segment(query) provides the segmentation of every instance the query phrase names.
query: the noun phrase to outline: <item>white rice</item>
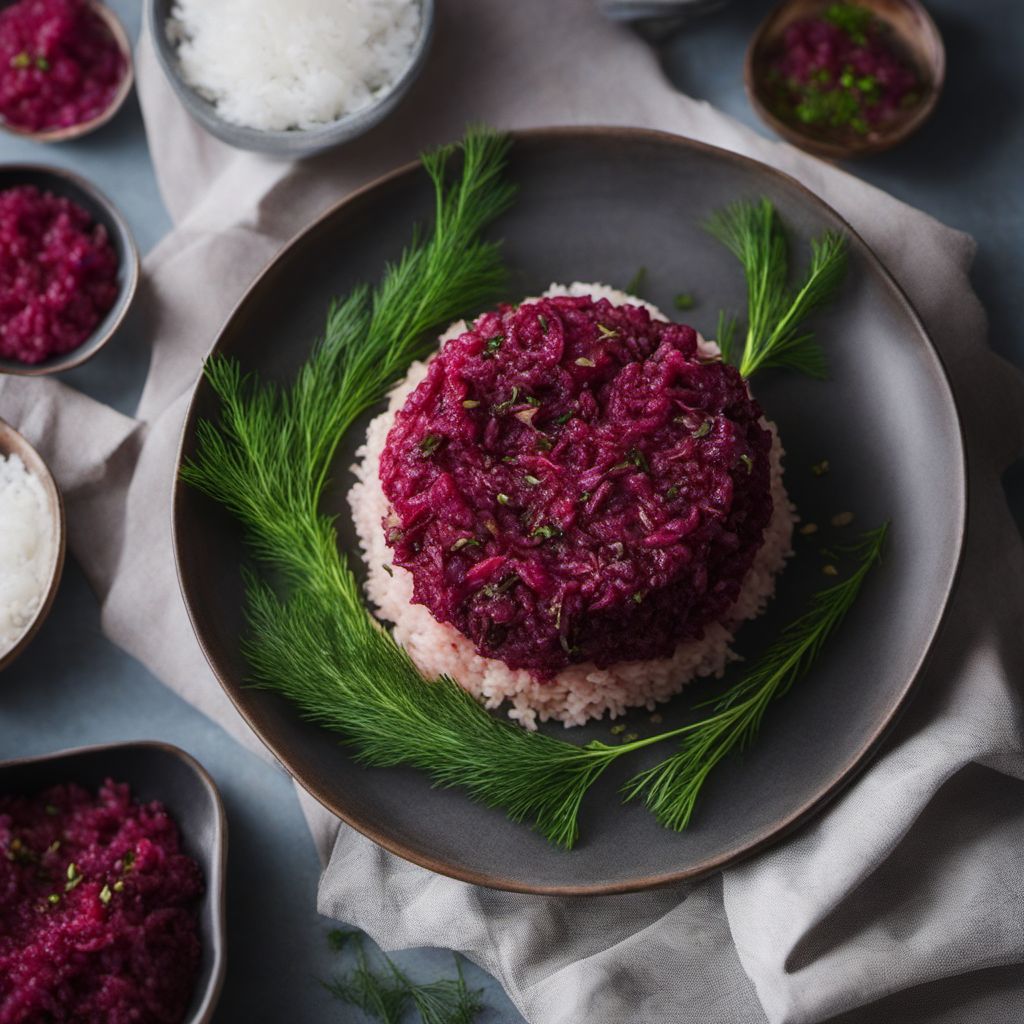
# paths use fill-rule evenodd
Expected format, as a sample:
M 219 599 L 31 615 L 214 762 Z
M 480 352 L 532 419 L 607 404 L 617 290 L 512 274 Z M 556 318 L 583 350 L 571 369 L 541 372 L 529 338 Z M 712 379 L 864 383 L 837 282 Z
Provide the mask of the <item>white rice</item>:
M 417 0 L 175 0 L 165 32 L 175 46 L 183 79 L 215 105 L 218 115 L 228 122 L 262 130 L 304 129 L 321 125 L 368 107 L 378 95 L 393 85 L 409 65 L 420 29 L 421 9 Z
M 378 617 L 393 624 L 393 636 L 429 680 L 448 673 L 490 709 L 508 702 L 508 716 L 530 730 L 543 721 L 556 720 L 573 727 L 606 714 L 613 719 L 635 706 L 653 710 L 658 702 L 667 701 L 695 677 L 720 676 L 737 655 L 731 650 L 734 630 L 744 621 L 758 617 L 774 593 L 775 577 L 790 554 L 795 513 L 783 485 L 783 450 L 773 423 L 763 421 L 774 437 L 771 455 L 773 517 L 728 621 L 708 626 L 703 640 L 680 643 L 670 659 L 623 662 L 601 670 L 591 663 L 571 666 L 546 683 L 538 683 L 527 670 L 511 670 L 501 661 L 478 656 L 471 642 L 451 626 L 437 622 L 426 607 L 412 603 L 412 575 L 397 565 L 389 576 L 384 567 L 392 561 L 381 524 L 389 508 L 379 480 L 379 459 L 396 414 L 426 373 L 427 363 L 417 361 L 389 396 L 388 408 L 372 421 L 352 469 L 358 480 L 347 495 L 368 570 L 366 593 Z M 629 302 L 645 306 L 657 318 L 666 319 L 656 307 L 605 285 L 576 283 L 569 286 L 552 285 L 545 295 L 564 294 L 602 296 L 616 303 Z M 460 320 L 441 336 L 441 343 L 467 329 Z M 700 337 L 699 348 L 706 354 L 718 354 L 717 345 Z
M 46 593 L 56 557 L 53 523 L 48 508 L 46 493 L 40 480 L 28 470 L 17 454 L 0 455 L 0 656 L 14 647 L 35 619 Z

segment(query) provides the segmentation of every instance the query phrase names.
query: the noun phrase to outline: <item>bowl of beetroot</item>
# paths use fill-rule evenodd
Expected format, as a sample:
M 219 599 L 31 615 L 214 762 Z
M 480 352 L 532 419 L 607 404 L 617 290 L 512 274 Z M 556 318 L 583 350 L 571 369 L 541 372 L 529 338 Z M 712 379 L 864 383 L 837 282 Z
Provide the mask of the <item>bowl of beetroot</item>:
M 0 128 L 41 143 L 66 141 L 86 135 L 112 120 L 130 93 L 134 77 L 130 39 L 114 12 L 98 0 L 9 0 L 0 3 Z
M 77 175 L 56 168 L 30 165 L 0 165 L 0 374 L 43 375 L 65 371 L 93 357 L 115 336 L 133 301 L 139 279 L 139 257 L 133 237 L 122 215 L 105 195 Z
M 763 121 L 783 138 L 816 155 L 832 159 L 852 158 L 890 149 L 912 135 L 930 117 L 942 88 L 945 71 L 944 46 L 936 25 L 919 0 L 784 0 L 762 23 L 748 47 L 745 69 L 746 88 L 751 104 Z
M 142 1024 L 209 1024 L 220 992 L 225 968 L 223 879 L 226 854 L 226 821 L 214 782 L 194 759 L 176 747 L 156 742 L 135 742 L 85 748 L 0 764 L 0 1003 L 0 1020 L 16 1024 L 45 1020 L 73 1020 L 86 1024 L 130 1020 Z

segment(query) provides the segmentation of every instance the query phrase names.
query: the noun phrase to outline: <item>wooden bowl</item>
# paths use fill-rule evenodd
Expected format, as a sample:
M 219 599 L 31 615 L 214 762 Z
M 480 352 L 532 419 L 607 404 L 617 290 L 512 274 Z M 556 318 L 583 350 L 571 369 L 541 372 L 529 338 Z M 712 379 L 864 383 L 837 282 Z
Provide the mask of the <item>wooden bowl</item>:
M 125 71 L 121 82 L 109 105 L 96 117 L 73 125 L 32 131 L 8 124 L 0 118 L 0 128 L 9 133 L 32 141 L 49 143 L 73 140 L 93 132 L 107 123 L 117 114 L 131 91 L 134 80 L 134 67 L 131 42 L 121 22 L 111 9 L 98 0 L 90 0 L 89 5 L 106 25 L 125 59 Z M 8 6 L 15 0 L 9 0 L 5 3 L 0 3 L 0 7 Z
M 47 509 L 53 532 L 55 552 L 45 595 L 32 621 L 12 647 L 5 650 L 0 647 L 0 671 L 10 665 L 32 640 L 50 611 L 59 586 L 64 563 L 66 542 L 64 506 L 60 492 L 48 467 L 33 447 L 9 424 L 0 418 L 0 456 L 18 455 L 28 471 L 37 477 L 42 484 L 46 495 Z
M 748 98 L 761 119 L 781 137 L 810 153 L 830 159 L 849 159 L 890 149 L 914 133 L 933 112 L 945 79 L 945 52 L 941 36 L 933 20 L 919 0 L 856 0 L 857 5 L 871 11 L 890 28 L 895 44 L 916 72 L 922 86 L 922 100 L 904 115 L 862 137 L 837 139 L 814 129 L 782 119 L 774 112 L 764 84 L 768 63 L 778 50 L 785 30 L 795 21 L 821 15 L 831 0 L 784 0 L 761 23 L 747 49 L 744 73 Z
M 53 166 L 39 165 L 0 164 L 0 190 L 26 185 L 69 199 L 88 212 L 95 222 L 104 226 L 118 259 L 117 285 L 118 293 L 114 303 L 87 338 L 76 348 L 34 364 L 0 358 L 0 374 L 42 376 L 63 372 L 84 363 L 98 353 L 115 334 L 127 315 L 136 293 L 140 272 L 140 260 L 136 244 L 126 220 L 110 199 L 90 183 L 76 174 Z
M 167 808 L 180 830 L 184 851 L 200 864 L 206 885 L 198 915 L 201 944 L 200 964 L 191 1000 L 182 1024 L 211 1024 L 222 987 L 226 967 L 225 880 L 228 836 L 226 816 L 216 784 L 199 762 L 175 745 L 156 741 L 134 741 L 99 745 L 0 762 L 0 793 L 29 795 L 57 784 L 76 783 L 94 791 L 108 778 L 130 784 L 132 796 L 141 801 L 159 800 Z

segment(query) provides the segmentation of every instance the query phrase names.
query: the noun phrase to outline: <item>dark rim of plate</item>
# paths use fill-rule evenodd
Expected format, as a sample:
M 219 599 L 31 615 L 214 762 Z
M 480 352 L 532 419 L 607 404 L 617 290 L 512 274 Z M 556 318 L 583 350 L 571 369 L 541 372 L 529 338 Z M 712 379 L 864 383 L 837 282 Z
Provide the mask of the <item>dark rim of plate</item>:
M 641 140 L 692 149 L 770 175 L 802 194 L 806 201 L 839 222 L 905 310 L 927 343 L 956 419 L 961 448 L 957 464 L 962 502 L 958 526 L 956 563 L 943 597 L 943 606 L 922 653 L 893 702 L 892 710 L 860 750 L 836 771 L 832 779 L 812 798 L 793 811 L 766 835 L 676 872 L 596 885 L 532 885 L 479 872 L 455 868 L 395 840 L 338 807 L 324 787 L 296 776 L 287 753 L 265 737 L 235 694 L 235 684 L 221 673 L 215 654 L 206 643 L 187 579 L 183 576 L 179 537 L 182 532 L 181 497 L 186 486 L 177 472 L 173 483 L 172 530 L 175 561 L 179 584 L 196 638 L 216 678 L 244 720 L 299 784 L 326 809 L 389 852 L 436 873 L 484 887 L 539 895 L 588 896 L 630 893 L 695 880 L 724 869 L 774 844 L 800 826 L 856 776 L 895 724 L 933 652 L 936 639 L 948 615 L 950 598 L 961 572 L 967 519 L 967 461 L 963 425 L 945 364 L 908 297 L 878 257 L 847 220 L 794 177 L 751 158 L 689 138 L 653 129 L 595 125 L 527 129 L 507 133 L 514 142 L 588 138 L 610 139 L 625 144 Z M 414 160 L 369 182 L 336 203 L 299 232 L 265 266 L 224 321 L 228 326 L 273 266 L 303 241 L 306 235 L 346 205 L 386 183 L 421 169 L 420 160 Z M 186 439 L 193 428 L 198 397 L 203 383 L 201 378 L 194 388 L 181 430 L 176 468 L 182 464 Z M 217 352 L 223 331 L 209 352 Z

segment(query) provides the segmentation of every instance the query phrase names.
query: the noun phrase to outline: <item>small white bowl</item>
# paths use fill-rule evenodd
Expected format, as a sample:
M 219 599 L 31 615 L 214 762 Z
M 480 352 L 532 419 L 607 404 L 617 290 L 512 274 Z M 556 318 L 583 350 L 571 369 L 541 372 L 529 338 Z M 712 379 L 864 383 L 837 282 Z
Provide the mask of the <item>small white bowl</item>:
M 421 12 L 420 31 L 407 67 L 391 86 L 376 97 L 371 106 L 315 128 L 280 130 L 262 130 L 234 124 L 224 120 L 217 112 L 215 105 L 186 83 L 181 73 L 175 45 L 168 35 L 167 24 L 174 0 L 145 0 L 147 24 L 159 63 L 178 98 L 190 115 L 211 134 L 233 147 L 293 159 L 305 158 L 349 142 L 373 128 L 395 109 L 407 93 L 424 65 L 432 39 L 434 19 L 434 0 L 418 0 Z
M 0 455 L 7 457 L 13 454 L 20 457 L 27 470 L 41 482 L 46 495 L 47 511 L 53 532 L 55 554 L 45 595 L 32 621 L 12 647 L 0 650 L 0 671 L 9 666 L 33 639 L 52 607 L 61 579 L 65 556 L 66 536 L 65 515 L 62 497 L 51 472 L 42 458 L 23 436 L 7 423 L 0 418 Z

